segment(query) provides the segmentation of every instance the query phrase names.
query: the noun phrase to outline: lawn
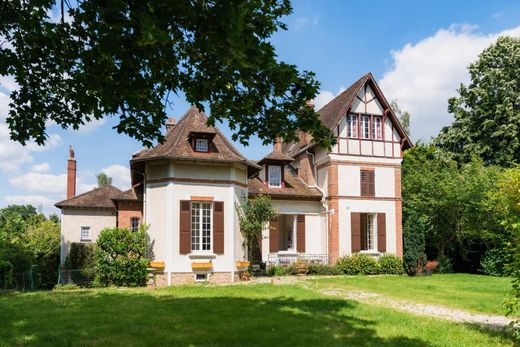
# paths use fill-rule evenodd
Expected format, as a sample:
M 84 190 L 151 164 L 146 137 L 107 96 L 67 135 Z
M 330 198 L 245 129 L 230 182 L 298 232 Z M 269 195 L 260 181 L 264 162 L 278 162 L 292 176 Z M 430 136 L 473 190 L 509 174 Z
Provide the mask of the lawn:
M 339 287 L 349 289 L 356 289 L 383 294 L 398 299 L 404 299 L 416 302 L 424 303 L 437 304 L 470 311 L 494 314 L 503 314 L 507 312 L 503 305 L 503 301 L 511 291 L 511 278 L 505 278 L 464 274 L 436 274 L 430 277 L 384 276 L 367 276 L 324 278 L 312 281 L 320 286 L 333 287 Z
M 36 345 L 40 346 L 85 345 L 135 346 L 142 345 L 242 346 L 465 346 L 510 346 L 512 341 L 500 334 L 475 327 L 416 316 L 336 298 L 328 297 L 298 286 L 290 285 L 280 286 L 264 284 L 241 286 L 187 286 L 154 290 L 138 289 L 98 289 L 62 292 L 17 293 L 0 296 L 0 345 Z

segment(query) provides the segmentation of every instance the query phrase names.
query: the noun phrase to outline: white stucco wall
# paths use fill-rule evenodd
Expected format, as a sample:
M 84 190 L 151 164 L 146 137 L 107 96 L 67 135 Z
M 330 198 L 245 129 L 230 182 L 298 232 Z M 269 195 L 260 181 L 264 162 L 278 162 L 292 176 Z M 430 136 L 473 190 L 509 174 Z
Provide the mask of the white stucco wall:
M 61 240 L 62 244 L 61 251 L 61 255 L 60 259 L 62 264 L 64 263 L 65 259 L 69 252 L 71 243 L 87 242 L 85 241 L 81 241 L 81 227 L 90 227 L 91 242 L 95 242 L 97 239 L 101 231 L 106 228 L 112 228 L 116 226 L 116 211 L 97 209 L 62 208 L 61 213 Z

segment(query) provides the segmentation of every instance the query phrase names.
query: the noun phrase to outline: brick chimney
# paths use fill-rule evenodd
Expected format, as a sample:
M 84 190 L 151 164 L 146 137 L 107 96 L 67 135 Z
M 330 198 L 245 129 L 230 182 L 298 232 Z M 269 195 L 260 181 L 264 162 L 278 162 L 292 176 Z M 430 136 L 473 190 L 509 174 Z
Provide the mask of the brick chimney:
M 168 119 L 165 124 L 167 133 L 169 132 L 175 127 L 176 123 L 176 119 L 174 118 L 168 118 Z
M 67 167 L 67 199 L 74 197 L 76 194 L 76 161 L 74 157 L 74 151 L 72 147 L 73 146 L 69 146 L 69 157 Z
M 282 141 L 280 137 L 276 137 L 273 144 L 273 151 L 276 152 L 281 153 L 282 151 Z

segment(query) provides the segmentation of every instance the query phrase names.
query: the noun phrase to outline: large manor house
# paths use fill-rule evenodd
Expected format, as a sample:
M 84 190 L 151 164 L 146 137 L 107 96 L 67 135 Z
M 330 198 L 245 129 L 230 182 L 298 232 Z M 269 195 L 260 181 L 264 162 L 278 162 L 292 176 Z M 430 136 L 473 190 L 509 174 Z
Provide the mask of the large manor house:
M 337 138 L 337 144 L 330 150 L 321 148 L 313 143 L 310 134 L 300 133 L 298 143 L 275 142 L 271 153 L 257 161 L 245 158 L 222 133 L 218 128 L 206 125 L 207 117 L 196 108 L 191 107 L 177 123 L 171 118 L 167 123 L 167 134 L 163 143 L 132 155 L 130 160 L 131 188 L 123 192 L 109 185 L 76 196 L 76 160 L 71 150 L 68 163 L 67 199 L 56 204 L 62 212 L 61 236 L 62 244 L 61 259 L 63 263 L 73 243 L 95 242 L 101 230 L 108 227 L 124 227 L 135 231 L 142 223 L 147 225 L 153 251 L 153 260 L 165 264 L 156 280 L 161 286 L 199 281 L 230 282 L 237 280 L 238 263 L 247 257 L 240 231 L 236 205 L 261 194 L 270 196 L 278 213 L 265 228 L 255 253 L 254 263 L 285 264 L 299 259 L 333 264 L 340 256 L 361 252 L 376 256 L 383 253 L 402 255 L 402 229 L 401 164 L 403 151 L 412 144 L 370 72 L 362 77 L 318 111 L 322 123 L 331 129 Z

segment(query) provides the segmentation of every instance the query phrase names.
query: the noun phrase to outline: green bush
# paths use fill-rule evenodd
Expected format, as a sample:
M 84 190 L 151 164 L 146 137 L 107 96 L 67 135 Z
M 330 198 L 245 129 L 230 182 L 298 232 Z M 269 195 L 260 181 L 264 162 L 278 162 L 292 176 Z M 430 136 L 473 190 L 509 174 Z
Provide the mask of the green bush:
M 430 228 L 427 218 L 424 216 L 420 216 L 416 213 L 413 213 L 404 220 L 403 236 L 404 244 L 403 263 L 404 271 L 410 276 L 415 276 L 422 273 L 426 264 L 425 241 L 425 235 Z
M 288 274 L 287 267 L 285 267 L 278 265 L 271 265 L 267 267 L 267 274 L 270 276 L 283 276 Z
M 502 250 L 498 249 L 489 249 L 481 260 L 480 265 L 482 269 L 482 273 L 486 275 L 495 276 L 502 276 L 507 275 L 508 272 L 506 271 L 505 267 L 508 262 L 507 257 Z
M 351 275 L 375 275 L 380 273 L 380 266 L 376 259 L 365 254 L 361 253 L 357 253 L 351 256 L 345 256 L 339 259 L 336 266 L 342 270 L 344 274 Z
M 436 260 L 440 263 L 435 271 L 437 273 L 443 274 L 450 273 L 454 273 L 452 263 L 449 257 L 445 256 L 441 256 Z
M 380 268 L 380 274 L 388 274 L 401 275 L 403 272 L 403 261 L 400 257 L 390 254 L 384 254 L 379 257 L 378 261 Z
M 342 275 L 343 271 L 338 267 L 334 265 L 330 265 L 318 263 L 310 263 L 308 267 L 308 270 L 307 274 L 312 275 Z
M 53 290 L 58 291 L 65 291 L 81 289 L 81 287 L 75 284 L 56 284 L 58 285 L 54 286 Z
M 148 241 L 147 228 L 143 226 L 139 230 L 133 232 L 125 228 L 109 228 L 102 230 L 96 243 L 95 260 L 96 283 L 104 286 L 108 285 L 123 286 L 142 286 L 146 284 L 147 270 L 149 259 L 147 258 L 148 248 Z

